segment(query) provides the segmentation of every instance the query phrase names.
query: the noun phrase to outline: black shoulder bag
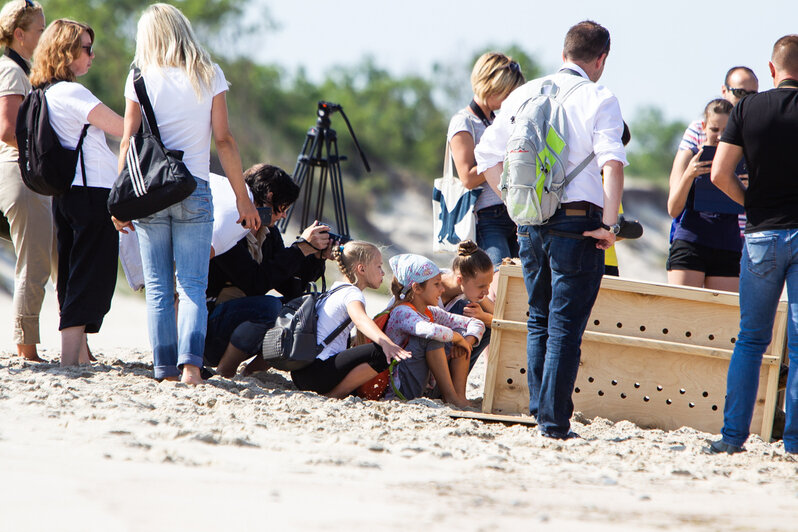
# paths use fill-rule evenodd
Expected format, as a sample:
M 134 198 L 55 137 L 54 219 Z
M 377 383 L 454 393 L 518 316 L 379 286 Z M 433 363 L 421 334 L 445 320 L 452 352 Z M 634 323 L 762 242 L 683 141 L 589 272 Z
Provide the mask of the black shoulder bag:
M 131 137 L 124 167 L 111 189 L 107 203 L 109 212 L 120 221 L 127 221 L 147 217 L 187 198 L 197 187 L 196 181 L 182 161 L 183 152 L 178 150 L 170 150 L 163 145 L 151 103 L 147 95 L 145 84 L 138 67 L 134 67 L 134 85 L 142 110 L 142 118 L 140 130 Z

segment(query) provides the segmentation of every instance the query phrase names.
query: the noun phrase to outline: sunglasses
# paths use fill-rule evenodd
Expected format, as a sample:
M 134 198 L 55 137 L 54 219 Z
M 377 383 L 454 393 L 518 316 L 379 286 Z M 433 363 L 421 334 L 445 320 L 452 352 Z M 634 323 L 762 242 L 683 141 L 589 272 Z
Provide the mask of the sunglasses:
M 86 46 L 81 46 L 81 48 L 85 50 L 89 56 L 91 56 L 93 52 L 93 45 L 90 45 Z
M 33 1 L 31 0 L 24 0 L 26 5 L 26 8 L 34 8 L 36 7 Z
M 742 88 L 733 88 L 726 85 L 726 89 L 732 93 L 736 98 L 742 98 L 748 95 L 757 94 L 756 90 L 752 91 L 748 91 Z

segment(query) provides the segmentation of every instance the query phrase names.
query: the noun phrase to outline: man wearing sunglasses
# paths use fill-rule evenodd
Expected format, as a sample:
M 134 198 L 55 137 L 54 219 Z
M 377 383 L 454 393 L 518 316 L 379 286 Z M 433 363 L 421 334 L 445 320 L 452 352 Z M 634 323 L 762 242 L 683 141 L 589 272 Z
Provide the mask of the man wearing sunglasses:
M 735 66 L 728 70 L 723 84 L 721 88 L 721 95 L 734 106 L 745 96 L 758 93 L 758 80 L 755 74 L 750 68 L 743 66 Z M 691 150 L 694 154 L 706 141 L 703 118 L 701 118 L 691 123 L 686 130 L 678 147 L 679 150 Z

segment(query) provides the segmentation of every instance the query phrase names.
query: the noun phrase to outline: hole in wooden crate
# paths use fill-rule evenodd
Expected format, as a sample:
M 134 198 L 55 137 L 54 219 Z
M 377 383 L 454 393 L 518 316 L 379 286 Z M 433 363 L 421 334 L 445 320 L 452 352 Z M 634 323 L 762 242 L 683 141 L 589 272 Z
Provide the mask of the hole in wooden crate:
M 628 396 L 624 393 L 621 393 L 620 395 L 621 399 L 624 399 Z
M 640 388 L 640 383 L 636 382 L 634 384 L 635 389 L 636 388 Z
M 621 322 L 618 322 L 616 325 L 617 328 L 622 328 L 622 326 L 623 326 Z
M 687 338 L 691 337 L 691 334 L 693 334 L 689 331 L 687 331 L 686 330 L 685 335 Z
M 657 385 L 656 389 L 658 390 L 656 391 L 662 391 L 663 389 L 663 388 L 661 385 Z
M 662 331 L 663 334 L 668 334 L 668 332 L 669 332 L 667 328 L 663 328 Z
M 604 394 L 605 393 L 601 390 L 599 390 L 598 393 L 599 396 L 603 396 Z
M 644 325 L 641 325 L 639 328 L 639 329 L 641 332 L 645 332 L 646 328 Z
M 589 383 L 593 383 L 595 379 L 592 377 L 588 377 L 588 379 L 587 379 Z
M 612 380 L 611 383 L 614 387 L 615 386 L 618 384 L 618 381 L 616 380 Z
M 526 372 L 526 368 L 520 368 L 520 372 L 521 374 L 525 374 Z
M 711 334 L 707 336 L 709 340 L 714 340 L 715 338 L 716 337 L 712 334 Z
M 732 344 L 735 344 L 736 342 L 736 338 L 734 337 L 732 337 L 730 341 L 731 341 Z
M 704 391 L 702 394 L 702 396 L 706 398 L 709 395 L 707 391 Z
M 672 400 L 670 398 L 666 399 L 666 405 L 671 405 L 672 404 Z
M 712 405 L 711 409 L 714 411 L 717 411 L 718 410 L 718 406 L 716 405 Z
M 682 395 L 686 393 L 686 390 L 683 388 L 679 390 L 680 394 L 682 394 Z
M 688 404 L 689 408 L 693 408 L 695 407 L 695 403 L 691 402 L 689 403 Z
M 644 396 L 643 398 L 644 402 L 648 402 L 650 399 L 650 397 L 648 396 Z
M 593 324 L 596 326 L 600 325 L 600 320 L 596 319 L 597 320 L 594 320 Z
M 513 384 L 513 380 L 512 378 L 508 378 L 507 380 L 507 384 Z
M 581 391 L 579 387 L 577 387 L 574 389 L 575 393 L 580 393 L 580 391 Z

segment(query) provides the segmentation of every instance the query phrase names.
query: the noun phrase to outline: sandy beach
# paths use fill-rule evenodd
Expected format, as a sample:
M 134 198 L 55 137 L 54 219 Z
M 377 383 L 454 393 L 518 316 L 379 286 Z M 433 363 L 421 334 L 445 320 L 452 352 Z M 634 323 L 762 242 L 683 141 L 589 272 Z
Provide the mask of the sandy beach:
M 43 353 L 52 363 L 30 364 L 11 354 L 8 327 L 2 327 L 0 363 L 0 530 L 272 530 L 282 526 L 294 530 L 398 530 L 417 529 L 468 530 L 523 529 L 556 530 L 794 530 L 798 511 L 798 462 L 780 445 L 751 438 L 743 455 L 713 456 L 702 451 L 712 435 L 685 428 L 675 431 L 643 430 L 630 423 L 575 417 L 574 428 L 583 438 L 562 442 L 543 439 L 528 425 L 504 425 L 450 417 L 451 410 L 436 401 L 366 402 L 354 398 L 338 401 L 295 390 L 286 373 L 272 372 L 230 381 L 215 377 L 199 388 L 152 380 L 141 298 L 118 295 L 101 333 L 90 338 L 98 362 L 91 366 L 62 369 L 55 362 L 58 350 L 53 297 L 48 293 L 42 325 L 46 332 Z M 469 397 L 479 403 L 486 365 L 479 363 L 469 382 Z M 10 297 L 0 298 L 0 323 L 9 323 Z

